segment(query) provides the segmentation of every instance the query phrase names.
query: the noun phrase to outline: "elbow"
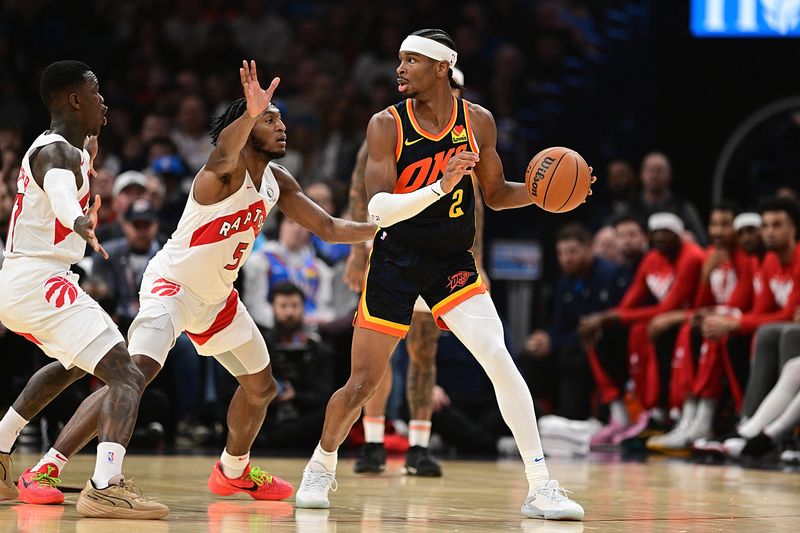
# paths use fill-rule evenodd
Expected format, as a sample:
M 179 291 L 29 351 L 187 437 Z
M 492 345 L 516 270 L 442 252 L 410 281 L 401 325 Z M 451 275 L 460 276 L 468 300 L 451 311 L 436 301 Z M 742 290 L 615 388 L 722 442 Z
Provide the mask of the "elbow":
M 499 197 L 496 193 L 491 194 L 484 192 L 483 197 L 483 202 L 485 206 L 494 211 L 499 211 L 505 208 L 502 204 Z
M 390 194 L 383 192 L 374 195 L 370 200 L 367 207 L 370 222 L 381 228 L 389 227 L 398 222 L 386 214 L 383 208 L 385 198 Z

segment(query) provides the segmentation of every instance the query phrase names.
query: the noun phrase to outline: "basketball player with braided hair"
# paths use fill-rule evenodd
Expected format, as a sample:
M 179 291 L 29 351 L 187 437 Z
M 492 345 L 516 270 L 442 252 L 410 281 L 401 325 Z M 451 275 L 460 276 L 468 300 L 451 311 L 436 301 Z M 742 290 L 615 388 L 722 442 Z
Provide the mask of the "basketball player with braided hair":
M 305 469 L 295 502 L 301 508 L 329 508 L 328 492 L 336 486 L 337 450 L 384 376 L 390 356 L 399 341 L 408 332 L 415 301 L 420 295 L 430 308 L 438 326 L 450 329 L 478 360 L 494 385 L 501 413 L 513 433 L 524 461 L 529 490 L 520 511 L 528 517 L 581 520 L 584 512 L 549 475 L 544 459 L 531 396 L 503 341 L 503 326 L 469 250 L 475 239 L 475 198 L 470 174 L 474 174 L 487 206 L 496 210 L 532 205 L 524 184 L 506 181 L 496 149 L 497 129 L 490 111 L 451 95 L 450 78 L 458 57 L 452 39 L 442 30 L 422 30 L 408 36 L 399 48 L 398 90 L 406 99 L 374 115 L 368 124 L 365 176 L 370 219 L 378 226 L 356 315 L 350 379 L 329 401 L 321 440 Z

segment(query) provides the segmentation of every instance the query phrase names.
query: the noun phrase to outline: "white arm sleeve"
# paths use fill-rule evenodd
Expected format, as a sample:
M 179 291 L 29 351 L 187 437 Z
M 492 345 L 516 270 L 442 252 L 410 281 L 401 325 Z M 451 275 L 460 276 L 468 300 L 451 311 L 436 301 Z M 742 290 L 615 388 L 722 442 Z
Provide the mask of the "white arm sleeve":
M 370 218 L 378 227 L 386 228 L 416 215 L 445 195 L 444 194 L 438 181 L 431 185 L 406 194 L 398 194 L 383 192 L 375 194 L 369 202 L 368 207 Z
M 78 201 L 77 196 L 78 191 L 74 173 L 72 171 L 60 168 L 54 168 L 47 171 L 44 177 L 43 188 L 49 199 L 51 208 L 57 219 L 66 228 L 73 229 L 75 220 L 83 215 L 83 211 Z

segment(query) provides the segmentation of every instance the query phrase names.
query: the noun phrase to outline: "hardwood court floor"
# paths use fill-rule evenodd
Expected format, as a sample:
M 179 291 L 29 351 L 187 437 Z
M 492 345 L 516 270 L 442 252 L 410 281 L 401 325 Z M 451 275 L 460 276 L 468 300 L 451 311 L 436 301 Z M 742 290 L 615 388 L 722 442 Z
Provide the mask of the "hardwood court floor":
M 444 461 L 445 477 L 438 479 L 407 478 L 400 474 L 401 460 L 390 460 L 388 471 L 382 476 L 357 476 L 352 473 L 352 459 L 339 462 L 339 490 L 332 494 L 332 510 L 295 510 L 291 499 L 284 502 L 256 502 L 243 495 L 219 499 L 206 490 L 206 480 L 214 458 L 178 456 L 131 456 L 125 458 L 126 474 L 134 477 L 147 494 L 171 506 L 171 515 L 163 521 L 85 520 L 75 510 L 76 493 L 68 493 L 65 506 L 33 506 L 0 501 L 0 531 L 77 533 L 256 532 L 338 533 L 357 532 L 520 531 L 530 533 L 614 531 L 637 532 L 727 531 L 800 532 L 800 473 L 748 470 L 733 466 L 707 466 L 667 460 L 642 463 L 607 462 L 595 458 L 577 463 L 549 459 L 550 473 L 571 490 L 587 511 L 585 523 L 548 522 L 523 518 L 519 511 L 526 487 L 521 461 L 492 462 Z M 305 459 L 257 459 L 256 463 L 297 485 Z M 82 487 L 95 462 L 92 455 L 81 455 L 71 462 L 63 479 L 66 487 Z M 17 468 L 29 466 L 36 457 L 17 454 L 14 458 Z

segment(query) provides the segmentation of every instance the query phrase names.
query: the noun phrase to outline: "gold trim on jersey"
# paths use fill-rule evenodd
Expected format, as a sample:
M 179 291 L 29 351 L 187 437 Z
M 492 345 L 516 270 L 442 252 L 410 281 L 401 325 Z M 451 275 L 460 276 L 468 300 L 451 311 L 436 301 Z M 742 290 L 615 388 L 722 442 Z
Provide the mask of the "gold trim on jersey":
M 465 124 L 467 132 L 469 144 L 471 149 L 473 153 L 478 154 L 479 152 L 478 148 L 471 125 L 469 113 L 468 101 L 462 99 L 465 120 Z
M 396 157 L 396 161 L 399 161 L 402 152 L 403 138 L 403 130 L 402 121 L 397 110 L 396 110 L 394 106 L 387 107 L 394 117 L 396 123 L 396 127 L 397 139 L 395 151 Z
M 433 141 L 439 141 L 449 134 L 457 119 L 458 112 L 457 99 L 453 96 L 453 109 L 451 117 L 448 123 L 440 133 L 436 134 L 432 134 L 424 130 L 418 123 L 414 114 L 412 99 L 410 98 L 406 100 L 406 107 L 409 118 L 413 128 L 423 137 Z

